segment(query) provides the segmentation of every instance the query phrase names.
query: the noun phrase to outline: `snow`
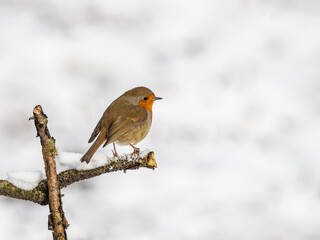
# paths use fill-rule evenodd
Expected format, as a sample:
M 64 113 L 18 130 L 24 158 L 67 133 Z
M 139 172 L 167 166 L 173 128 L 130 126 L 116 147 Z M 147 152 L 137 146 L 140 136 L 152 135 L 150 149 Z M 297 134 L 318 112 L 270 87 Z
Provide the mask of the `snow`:
M 87 170 L 95 168 L 109 164 L 118 160 L 127 161 L 134 161 L 138 159 L 138 158 L 142 158 L 146 156 L 151 151 L 147 149 L 142 151 L 138 154 L 133 155 L 129 154 L 122 154 L 117 157 L 111 157 L 106 154 L 106 153 L 99 151 L 96 152 L 89 163 L 83 162 L 81 164 L 80 160 L 83 155 L 84 154 L 69 152 L 58 152 L 58 154 L 56 160 L 63 168 L 64 166 L 64 170 L 69 169 L 75 169 L 80 171 L 83 170 Z M 58 170 L 59 173 L 62 170 Z
M 158 168 L 105 174 L 96 178 L 74 184 L 63 190 L 63 206 L 70 225 L 68 232 L 69 239 L 131 239 L 135 240 L 154 239 L 178 240 L 183 239 L 255 240 L 280 239 L 305 240 L 319 239 L 320 233 L 320 204 L 319 199 L 320 177 L 320 152 L 319 148 L 320 130 L 320 1 L 206 0 L 171 1 L 167 0 L 73 1 L 47 1 L 31 0 L 32 4 L 16 0 L 0 2 L 0 135 L 1 180 L 6 178 L 6 172 L 43 169 L 41 150 L 33 122 L 27 121 L 35 104 L 41 104 L 49 119 L 49 130 L 61 152 L 77 153 L 64 160 L 80 159 L 90 146 L 87 142 L 93 129 L 107 106 L 123 92 L 137 86 L 147 86 L 164 99 L 154 103 L 152 127 L 145 140 L 136 145 L 142 149 L 148 148 L 155 152 Z M 48 209 L 27 202 L 0 197 L 0 239 L 53 239 L 47 228 Z M 111 156 L 112 145 L 99 149 L 97 157 L 107 159 L 103 153 Z M 118 146 L 118 154 L 130 154 L 132 147 Z M 75 165 L 71 162 L 59 167 L 69 168 Z
M 8 177 L 7 180 L 15 186 L 21 189 L 26 190 L 31 190 L 36 187 L 37 187 L 40 182 L 43 178 L 43 173 L 40 171 L 15 171 L 7 173 Z
M 56 158 L 56 162 L 60 164 L 62 167 L 66 167 L 68 169 L 73 169 L 77 167 L 81 163 L 80 160 L 83 155 L 84 154 L 79 153 L 69 152 L 59 152 L 59 150 Z

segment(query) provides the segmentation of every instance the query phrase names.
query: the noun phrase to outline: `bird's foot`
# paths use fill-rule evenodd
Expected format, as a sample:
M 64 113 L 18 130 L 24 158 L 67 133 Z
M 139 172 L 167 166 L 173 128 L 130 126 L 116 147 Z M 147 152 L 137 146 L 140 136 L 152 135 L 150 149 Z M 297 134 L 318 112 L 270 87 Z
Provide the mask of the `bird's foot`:
M 136 147 L 131 144 L 130 145 L 134 150 L 132 154 L 130 155 L 133 156 L 136 154 L 139 155 L 140 151 L 140 149 Z
M 111 150 L 113 154 L 113 156 L 118 158 L 119 156 L 116 150 L 114 142 L 113 144 L 114 150 Z
M 113 154 L 113 157 L 119 157 L 118 153 L 116 152 L 117 151 L 111 150 Z

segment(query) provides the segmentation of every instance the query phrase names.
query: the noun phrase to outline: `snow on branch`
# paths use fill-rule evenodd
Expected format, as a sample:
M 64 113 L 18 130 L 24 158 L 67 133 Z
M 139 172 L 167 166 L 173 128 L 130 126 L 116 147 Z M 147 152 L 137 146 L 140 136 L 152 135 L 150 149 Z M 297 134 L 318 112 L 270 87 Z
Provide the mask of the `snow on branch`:
M 47 183 L 48 182 L 44 181 L 40 182 L 38 186 L 35 188 L 31 190 L 24 190 L 17 187 L 13 185 L 13 184 L 6 180 L 0 180 L 0 195 L 18 199 L 31 201 L 37 203 L 41 205 L 46 205 L 48 204 Z
M 150 152 L 144 156 L 143 155 L 136 158 L 131 158 L 123 160 L 121 157 L 117 160 L 112 162 L 109 164 L 95 168 L 87 170 L 79 170 L 73 169 L 62 172 L 58 175 L 58 179 L 60 187 L 63 188 L 75 182 L 98 176 L 105 173 L 113 172 L 118 171 L 122 171 L 126 172 L 128 170 L 138 169 L 142 167 L 149 168 L 153 169 L 157 167 L 157 164 L 154 156 L 154 152 Z
M 59 184 L 60 189 L 64 188 L 76 182 L 95 177 L 105 173 L 120 171 L 125 171 L 129 170 L 138 169 L 142 167 L 147 168 L 153 169 L 157 167 L 157 164 L 154 156 L 154 152 L 150 152 L 144 156 L 140 156 L 136 159 L 123 160 L 120 156 L 119 160 L 114 161 L 108 164 L 96 168 L 85 170 L 80 170 L 72 169 L 64 171 L 58 174 L 57 177 Z M 47 180 L 45 179 L 40 182 L 38 186 L 33 189 L 29 190 L 24 190 L 15 186 L 10 182 L 6 180 L 0 180 L 0 195 L 19 199 L 31 201 L 37 203 L 41 205 L 48 205 L 48 197 Z

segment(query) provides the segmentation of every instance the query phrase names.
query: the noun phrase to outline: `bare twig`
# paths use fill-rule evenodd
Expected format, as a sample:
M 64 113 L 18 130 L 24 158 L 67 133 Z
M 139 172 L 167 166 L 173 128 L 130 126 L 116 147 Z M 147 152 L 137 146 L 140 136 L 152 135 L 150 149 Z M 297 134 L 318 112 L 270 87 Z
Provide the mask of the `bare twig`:
M 61 196 L 59 183 L 57 178 L 55 156 L 56 158 L 57 152 L 55 146 L 55 141 L 53 137 L 51 137 L 50 133 L 47 127 L 47 117 L 44 113 L 41 106 L 37 105 L 33 111 L 33 120 L 34 120 L 37 132 L 37 136 L 39 136 L 41 141 L 43 157 L 45 165 L 45 170 L 47 178 L 48 194 L 50 213 L 50 217 L 52 221 L 48 221 L 52 224 L 53 232 L 53 236 L 54 240 L 66 240 L 66 234 L 65 230 L 67 225 L 63 224 L 64 220 L 64 214 L 61 203 Z M 49 230 L 51 227 L 49 225 Z

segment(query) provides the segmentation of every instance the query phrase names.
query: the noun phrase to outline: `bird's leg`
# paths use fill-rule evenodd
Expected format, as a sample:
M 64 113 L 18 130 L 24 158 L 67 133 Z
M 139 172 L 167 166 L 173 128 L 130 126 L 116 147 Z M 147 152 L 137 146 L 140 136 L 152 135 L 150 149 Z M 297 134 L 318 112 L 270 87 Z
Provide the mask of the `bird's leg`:
M 139 156 L 140 150 L 140 149 L 136 147 L 131 144 L 130 145 L 134 150 L 132 154 L 133 157 L 134 154 L 138 154 Z
M 119 157 L 118 153 L 117 152 L 115 147 L 115 143 L 113 143 L 113 146 L 114 150 L 112 150 L 114 158 L 115 157 Z

